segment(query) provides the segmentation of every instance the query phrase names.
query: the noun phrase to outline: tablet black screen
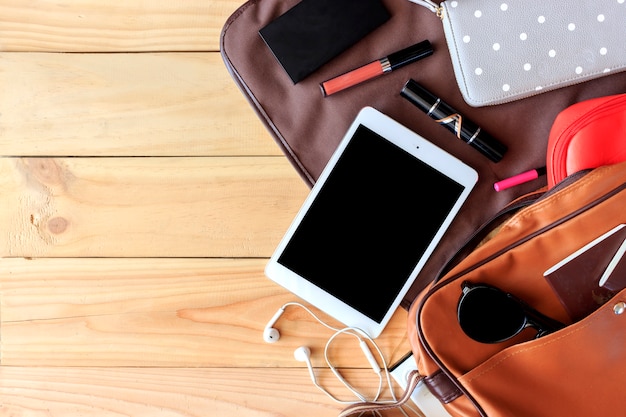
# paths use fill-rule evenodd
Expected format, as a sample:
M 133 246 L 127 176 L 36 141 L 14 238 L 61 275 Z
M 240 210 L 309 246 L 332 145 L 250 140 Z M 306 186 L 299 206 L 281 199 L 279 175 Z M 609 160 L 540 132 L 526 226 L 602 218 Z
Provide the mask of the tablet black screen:
M 280 263 L 377 322 L 381 322 L 440 227 L 463 191 L 464 187 L 380 136 L 361 124 L 324 184 L 284 250 L 278 259 Z

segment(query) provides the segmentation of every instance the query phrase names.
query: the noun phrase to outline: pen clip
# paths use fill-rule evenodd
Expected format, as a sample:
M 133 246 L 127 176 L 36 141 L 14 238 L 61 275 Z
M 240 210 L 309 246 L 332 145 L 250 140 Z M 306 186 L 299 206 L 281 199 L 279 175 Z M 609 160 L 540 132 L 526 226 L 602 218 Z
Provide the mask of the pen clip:
M 613 272 L 614 271 L 626 252 L 626 238 L 620 246 L 615 254 L 610 261 L 606 269 L 601 277 L 599 281 L 599 286 L 602 287 L 604 286 Z

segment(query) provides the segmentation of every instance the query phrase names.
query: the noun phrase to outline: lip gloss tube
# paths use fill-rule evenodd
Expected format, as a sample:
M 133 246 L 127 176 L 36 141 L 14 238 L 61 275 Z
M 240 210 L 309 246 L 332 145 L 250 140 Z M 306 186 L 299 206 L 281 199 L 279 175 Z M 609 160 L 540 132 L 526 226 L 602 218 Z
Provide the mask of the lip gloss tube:
M 391 54 L 385 57 L 355 69 L 331 79 L 321 83 L 320 86 L 324 97 L 339 92 L 356 85 L 393 71 L 397 69 L 431 55 L 433 53 L 433 49 L 429 41 L 426 40 Z
M 493 162 L 499 162 L 503 157 L 507 150 L 506 146 L 498 141 L 473 122 L 460 114 L 453 108 L 439 98 L 411 79 L 405 85 L 401 92 L 401 96 L 405 98 L 441 125 L 445 127 L 452 132 L 460 139 L 479 151 Z

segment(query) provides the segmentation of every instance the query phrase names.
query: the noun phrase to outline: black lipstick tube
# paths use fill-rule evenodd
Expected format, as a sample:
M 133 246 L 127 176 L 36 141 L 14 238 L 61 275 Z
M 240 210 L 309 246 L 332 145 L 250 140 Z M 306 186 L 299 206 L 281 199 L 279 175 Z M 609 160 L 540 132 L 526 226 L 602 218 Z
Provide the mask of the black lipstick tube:
M 401 92 L 401 96 L 405 98 L 416 106 L 437 122 L 452 132 L 460 139 L 479 151 L 493 162 L 499 162 L 503 157 L 507 150 L 506 146 L 491 136 L 472 121 L 463 116 L 453 108 L 439 98 L 411 79 L 405 85 Z
M 395 70 L 421 59 L 422 59 L 433 54 L 433 49 L 431 44 L 427 39 L 414 45 L 388 55 L 387 59 L 389 63 L 390 70 Z

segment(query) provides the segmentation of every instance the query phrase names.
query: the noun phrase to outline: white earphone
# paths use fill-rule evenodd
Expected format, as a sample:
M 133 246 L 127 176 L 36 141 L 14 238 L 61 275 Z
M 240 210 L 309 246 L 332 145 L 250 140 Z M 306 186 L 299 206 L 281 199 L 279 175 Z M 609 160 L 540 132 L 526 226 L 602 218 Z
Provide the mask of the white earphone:
M 274 343 L 279 340 L 280 334 L 278 330 L 273 327 L 279 318 L 285 311 L 285 305 L 277 311 L 267 324 L 264 329 L 263 334 L 263 338 L 265 342 L 270 343 Z
M 267 323 L 263 331 L 263 338 L 266 343 L 274 343 L 278 341 L 280 337 L 279 331 L 274 327 L 280 317 L 288 306 L 296 306 L 305 310 L 322 325 L 335 333 L 328 340 L 325 347 L 324 354 L 328 366 L 338 379 L 361 401 L 388 403 L 385 401 L 378 401 L 383 389 L 383 373 L 386 377 L 387 383 L 394 401 L 396 400 L 393 390 L 391 379 L 384 356 L 380 349 L 369 335 L 363 331 L 357 328 L 350 327 L 339 329 L 329 325 L 323 321 L 308 308 L 300 303 L 290 302 L 282 306 Z M 334 365 L 330 362 L 328 353 L 329 347 L 335 338 L 342 334 L 347 334 L 356 337 L 358 340 L 359 346 L 366 358 L 373 371 L 379 375 L 379 386 L 378 391 L 373 399 L 368 399 L 349 384 L 340 374 Z M 356 401 L 348 401 L 340 400 L 318 384 L 311 360 L 311 349 L 306 346 L 301 346 L 294 350 L 294 357 L 297 361 L 306 363 L 312 381 L 314 385 L 332 399 L 337 402 L 345 404 L 351 404 Z M 366 340 L 370 342 L 375 348 L 382 363 L 382 369 L 367 343 Z
M 313 369 L 310 356 L 311 356 L 311 349 L 305 346 L 302 346 L 297 348 L 294 352 L 294 357 L 297 361 L 301 362 L 305 362 L 309 371 L 312 380 L 315 385 L 317 385 L 317 380 L 315 375 Z

